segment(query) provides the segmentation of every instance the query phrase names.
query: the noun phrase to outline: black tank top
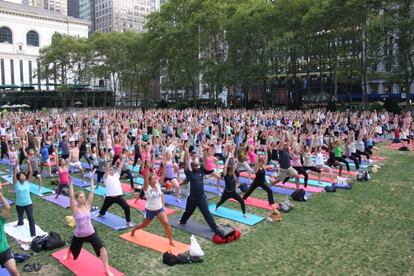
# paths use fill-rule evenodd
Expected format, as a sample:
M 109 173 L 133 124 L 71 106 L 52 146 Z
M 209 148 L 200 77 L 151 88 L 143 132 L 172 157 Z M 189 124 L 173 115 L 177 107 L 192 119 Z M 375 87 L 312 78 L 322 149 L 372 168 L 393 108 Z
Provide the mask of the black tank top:
M 255 181 L 260 181 L 258 182 L 264 183 L 265 181 L 265 171 L 263 167 L 261 167 L 257 172 L 256 174 Z

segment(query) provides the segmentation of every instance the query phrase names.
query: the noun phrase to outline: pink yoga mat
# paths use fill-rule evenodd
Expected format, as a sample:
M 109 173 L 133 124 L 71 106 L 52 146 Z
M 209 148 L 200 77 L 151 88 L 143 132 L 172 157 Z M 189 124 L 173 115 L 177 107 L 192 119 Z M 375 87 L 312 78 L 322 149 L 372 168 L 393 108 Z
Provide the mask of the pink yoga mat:
M 258 199 L 256 198 L 250 197 L 245 200 L 244 201 L 247 206 L 251 206 L 254 207 L 268 210 L 272 210 L 272 208 L 269 204 L 267 200 Z M 230 199 L 231 202 L 236 202 L 237 204 L 237 201 L 233 199 Z M 277 205 L 278 207 L 278 204 Z
M 101 260 L 97 257 L 93 255 L 88 251 L 83 248 L 77 260 L 73 260 L 73 255 L 69 260 L 63 261 L 62 259 L 67 252 L 67 247 L 52 254 L 52 256 L 74 273 L 75 275 L 80 276 L 89 276 L 93 275 L 95 276 L 102 275 L 106 275 L 104 271 L 103 264 Z M 110 267 L 111 272 L 116 276 L 123 276 L 125 273 L 120 272 L 114 268 Z

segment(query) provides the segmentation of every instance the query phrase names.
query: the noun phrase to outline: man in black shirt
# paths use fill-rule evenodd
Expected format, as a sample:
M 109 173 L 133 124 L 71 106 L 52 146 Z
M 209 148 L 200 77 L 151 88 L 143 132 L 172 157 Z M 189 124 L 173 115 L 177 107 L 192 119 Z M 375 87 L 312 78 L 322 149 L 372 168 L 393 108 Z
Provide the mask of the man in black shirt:
M 209 210 L 206 196 L 204 190 L 204 184 L 203 180 L 205 175 L 204 168 L 203 166 L 199 167 L 199 162 L 200 161 L 196 160 L 191 163 L 191 172 L 189 169 L 189 155 L 187 141 L 184 147 L 185 148 L 184 165 L 184 171 L 188 180 L 190 184 L 190 193 L 187 199 L 185 211 L 182 216 L 180 220 L 180 224 L 185 224 L 198 206 L 203 216 L 210 228 L 214 233 L 219 234 L 218 228 Z

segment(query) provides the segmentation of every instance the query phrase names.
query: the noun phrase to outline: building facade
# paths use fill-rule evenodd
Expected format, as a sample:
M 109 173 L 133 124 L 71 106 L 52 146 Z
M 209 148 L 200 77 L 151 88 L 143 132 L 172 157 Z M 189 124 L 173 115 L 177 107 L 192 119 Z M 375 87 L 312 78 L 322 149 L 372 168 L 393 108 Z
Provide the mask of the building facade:
M 88 22 L 41 9 L 23 5 L 11 3 L 0 0 L 0 87 L 7 88 L 12 88 L 13 86 L 26 87 L 30 86 L 36 89 L 55 89 L 46 84 L 54 83 L 54 80 L 41 80 L 36 74 L 39 65 L 38 62 L 39 50 L 51 44 L 53 34 L 57 32 L 62 34 L 83 37 L 88 37 Z
M 68 15 L 68 0 L 22 0 L 22 4 L 37 8 L 39 8 L 54 12 L 58 12 L 62 15 Z
M 150 13 L 149 0 L 95 0 L 95 30 L 103 32 L 123 32 L 127 31 L 140 32 L 145 32 L 146 16 Z
M 80 0 L 67 0 L 68 16 L 71 16 L 76 18 L 80 18 Z

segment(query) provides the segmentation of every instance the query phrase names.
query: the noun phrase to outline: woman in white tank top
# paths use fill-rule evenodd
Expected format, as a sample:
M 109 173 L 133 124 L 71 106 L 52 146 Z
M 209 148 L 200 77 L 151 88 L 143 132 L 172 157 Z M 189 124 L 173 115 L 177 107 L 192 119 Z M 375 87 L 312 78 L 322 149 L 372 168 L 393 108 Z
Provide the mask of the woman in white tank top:
M 144 221 L 140 224 L 134 227 L 131 232 L 131 236 L 134 236 L 136 231 L 144 228 L 148 226 L 152 221 L 155 216 L 164 227 L 166 235 L 169 240 L 170 245 L 175 246 L 172 237 L 172 232 L 168 220 L 164 205 L 164 195 L 162 191 L 157 177 L 153 171 L 149 169 L 148 162 L 144 162 L 146 167 L 144 171 L 150 171 L 144 174 L 144 183 L 143 188 L 145 195 L 146 199 L 145 206 L 145 215 Z M 159 181 L 163 182 L 165 177 L 165 166 L 162 171 L 162 175 Z

